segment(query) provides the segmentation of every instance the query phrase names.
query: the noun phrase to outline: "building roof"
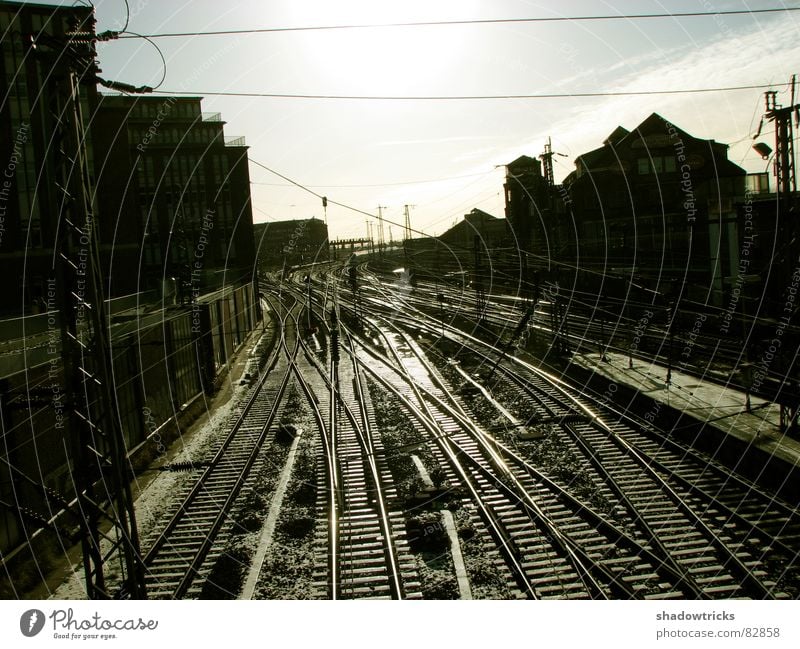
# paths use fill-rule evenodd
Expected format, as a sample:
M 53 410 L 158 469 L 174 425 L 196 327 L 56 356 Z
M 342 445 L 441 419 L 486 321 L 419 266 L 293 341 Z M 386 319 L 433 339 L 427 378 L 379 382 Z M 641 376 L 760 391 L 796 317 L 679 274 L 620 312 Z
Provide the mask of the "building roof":
M 526 155 L 522 155 L 510 163 L 507 164 L 506 167 L 527 166 L 534 164 L 538 164 L 538 160 Z
M 607 169 L 619 166 L 619 153 L 625 149 L 641 149 L 643 153 L 653 149 L 675 146 L 679 144 L 704 143 L 711 149 L 716 161 L 716 175 L 721 176 L 745 175 L 745 170 L 727 159 L 727 145 L 717 142 L 712 139 L 706 140 L 693 136 L 654 111 L 630 132 L 620 125 L 606 138 L 603 146 L 578 156 L 575 160 L 576 167 L 580 169 Z
M 606 145 L 610 144 L 614 144 L 621 140 L 629 134 L 628 130 L 621 126 L 619 126 L 602 142 Z
M 271 227 L 278 226 L 298 226 L 301 224 L 309 224 L 314 225 L 319 224 L 323 224 L 323 221 L 315 216 L 303 219 L 289 219 L 277 221 L 264 221 L 252 224 L 255 226 Z
M 460 221 L 437 238 L 443 241 L 452 242 L 471 242 L 475 235 L 479 235 L 484 239 L 495 240 L 499 237 L 505 235 L 506 229 L 506 219 L 495 217 L 475 207 Z
M 464 216 L 464 219 L 469 222 L 474 222 L 476 221 L 481 222 L 496 221 L 500 221 L 501 219 L 485 212 L 477 208 L 473 208 L 469 213 Z
M 606 154 L 608 150 L 608 146 L 603 146 L 575 157 L 575 163 L 577 167 L 579 161 L 586 166 L 592 166 Z

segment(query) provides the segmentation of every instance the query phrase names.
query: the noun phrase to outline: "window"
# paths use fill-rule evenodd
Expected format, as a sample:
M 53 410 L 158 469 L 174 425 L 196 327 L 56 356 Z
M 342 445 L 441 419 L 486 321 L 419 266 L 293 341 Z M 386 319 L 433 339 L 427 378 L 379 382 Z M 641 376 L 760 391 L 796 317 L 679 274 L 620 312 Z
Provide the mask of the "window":
M 668 173 L 676 171 L 676 162 L 674 156 L 652 156 L 652 158 L 637 158 L 638 175 L 645 175 L 651 173 L 659 174 L 660 173 Z

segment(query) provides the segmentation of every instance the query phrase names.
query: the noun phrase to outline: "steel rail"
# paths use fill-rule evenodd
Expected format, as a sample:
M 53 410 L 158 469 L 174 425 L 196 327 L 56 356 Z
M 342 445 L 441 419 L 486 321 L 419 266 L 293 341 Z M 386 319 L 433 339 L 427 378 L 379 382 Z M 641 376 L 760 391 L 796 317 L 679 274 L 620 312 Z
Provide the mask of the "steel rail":
M 688 586 L 685 575 L 674 569 L 660 557 L 596 513 L 584 503 L 577 499 L 496 440 L 489 438 L 474 424 L 446 388 L 442 391 L 454 401 L 454 407 L 427 390 L 425 395 L 467 429 L 489 454 L 495 467 L 515 484 L 513 488 L 491 473 L 487 474 L 503 490 L 533 515 L 541 519 L 552 529 L 563 536 L 564 542 L 585 562 L 607 579 L 611 587 L 633 599 L 637 594 L 624 584 L 619 584 L 617 577 L 589 557 L 577 542 L 559 529 L 556 523 L 552 522 L 533 499 L 499 454 L 498 449 L 512 459 L 519 468 L 532 478 L 541 482 L 560 498 L 572 504 L 575 510 L 591 520 L 596 529 L 601 529 L 611 539 L 620 542 L 641 557 L 645 557 L 652 565 L 655 570 L 662 572 L 679 585 Z M 478 464 L 477 468 L 485 473 L 486 469 Z M 417 355 L 421 362 L 427 365 L 426 360 Z M 468 460 L 474 459 L 461 450 Z M 693 591 L 687 586 L 688 593 Z
M 361 384 L 357 366 L 354 363 L 354 388 L 361 415 L 361 423 L 342 396 L 332 372 L 330 377 L 323 372 L 318 361 L 310 355 L 310 349 L 305 354 L 316 368 L 320 376 L 328 385 L 331 392 L 331 420 L 335 426 L 337 405 L 341 407 L 353 427 L 364 455 L 375 490 L 379 524 L 384 541 L 383 546 L 388 568 L 390 590 L 394 599 L 404 599 L 404 590 L 400 575 L 399 562 L 392 538 L 392 532 L 388 514 L 388 508 L 383 491 L 384 487 L 376 462 L 371 428 L 368 421 L 366 401 Z M 343 488 L 338 479 L 336 492 L 340 493 Z M 343 503 L 343 494 L 338 499 Z M 333 465 L 337 464 L 334 458 Z
M 376 462 L 373 440 L 373 433 L 368 417 L 366 400 L 363 389 L 359 367 L 354 353 L 350 353 L 354 372 L 354 386 L 362 417 L 361 427 L 358 426 L 355 417 L 345 403 L 344 405 L 353 424 L 363 448 L 376 489 L 375 493 L 379 510 L 381 527 L 385 539 L 384 550 L 389 568 L 390 585 L 395 599 L 403 599 L 404 591 L 399 569 L 399 563 L 392 539 L 392 530 L 389 522 L 388 509 L 385 499 L 383 486 Z M 348 335 L 348 341 L 352 350 L 352 340 Z
M 285 329 L 282 325 L 280 343 L 273 349 L 273 354 L 265 370 L 252 390 L 243 408 L 221 446 L 169 521 L 144 556 L 143 563 L 147 568 L 152 565 L 173 532 L 184 517 L 193 502 L 204 488 L 206 483 L 225 457 L 228 450 L 261 392 L 271 371 L 280 359 L 282 350 L 286 349 Z M 203 533 L 203 539 L 173 593 L 173 598 L 182 597 L 188 589 L 212 545 L 218 531 L 228 514 L 230 507 L 237 496 L 259 452 L 277 412 L 290 375 L 288 369 L 283 378 L 276 398 L 268 415 L 268 419 L 243 466 L 234 485 L 228 492 L 224 502 L 218 514 Z M 284 324 L 289 314 L 280 318 Z
M 692 447 L 681 444 L 670 437 L 654 431 L 660 443 L 666 444 L 683 456 L 690 456 L 696 461 L 713 470 L 727 482 L 734 481 L 740 488 L 753 493 L 766 500 L 789 517 L 800 517 L 800 507 L 793 508 L 782 501 L 766 493 L 756 484 L 721 465 L 715 460 L 698 451 Z M 573 389 L 565 381 L 529 364 L 516 356 L 506 356 L 506 361 L 519 366 L 537 376 L 543 376 L 550 382 L 564 390 Z M 644 420 L 629 412 L 621 411 L 605 402 L 602 407 L 620 420 L 637 429 L 645 425 Z M 495 354 L 502 352 L 492 345 L 456 328 L 447 326 L 452 338 L 463 337 Z M 426 324 L 418 319 L 398 318 L 407 321 L 408 325 L 420 329 L 427 329 L 430 333 L 439 334 L 440 325 Z M 476 347 L 472 347 L 473 351 L 490 362 L 495 362 L 487 353 L 481 351 Z M 506 375 L 513 375 L 514 371 L 499 365 Z M 708 498 L 724 507 L 725 505 L 716 500 L 713 495 L 707 494 Z M 675 477 L 680 481 L 680 475 Z M 669 473 L 675 473 L 668 469 Z
M 535 503 L 530 501 L 530 511 L 545 529 L 544 530 L 555 542 L 561 553 L 569 559 L 588 594 L 594 598 L 606 598 L 602 585 L 596 582 L 583 562 L 587 559 L 580 550 L 576 550 Z M 421 393 L 421 389 L 417 382 L 407 377 L 406 382 L 410 386 L 428 419 L 430 425 L 441 432 L 436 437 L 437 442 L 448 457 L 476 499 L 482 501 L 468 473 L 461 465 L 459 456 L 467 458 L 473 466 L 481 469 L 479 462 L 441 430 L 439 422 Z M 531 585 L 523 567 L 518 563 L 520 552 L 512 538 L 507 534 L 501 521 L 482 503 L 481 510 L 489 515 L 492 528 L 499 537 L 503 546 L 513 548 L 515 570 L 518 566 L 518 574 L 525 582 L 527 589 L 536 591 Z M 515 480 L 514 476 L 494 460 L 492 451 L 488 450 L 490 463 L 508 478 Z M 388 346 L 399 365 L 403 368 L 403 363 L 396 349 L 385 336 Z M 507 487 L 499 478 L 488 472 L 488 476 L 495 484 L 499 483 Z M 513 497 L 519 499 L 519 494 L 515 493 Z M 402 400 L 407 403 L 407 399 Z
M 685 569 L 677 563 L 646 521 L 642 517 L 610 474 L 598 462 L 599 472 L 626 507 L 633 521 L 641 526 L 648 541 L 661 552 L 663 556 L 656 555 L 606 521 L 606 525 L 621 537 L 636 545 L 636 550 L 648 554 L 656 567 L 662 567 L 665 571 L 691 594 L 700 599 L 707 597 Z M 452 416 L 457 417 L 462 425 L 472 430 L 474 435 L 484 440 L 484 446 L 493 456 L 497 465 L 507 474 L 511 473 L 504 459 L 498 452 L 500 450 L 525 471 L 541 480 L 545 477 L 531 465 L 501 443 L 485 434 L 479 427 L 475 425 L 448 388 L 442 383 L 428 361 L 417 353 L 418 360 L 428 369 L 430 375 L 439 388 L 448 398 L 458 412 L 451 411 Z M 586 512 L 591 512 L 590 508 L 573 497 L 564 489 L 556 486 L 554 482 L 546 479 L 562 495 L 570 498 L 579 503 Z M 434 395 L 429 393 L 429 397 L 436 400 L 445 409 L 447 405 Z M 523 487 L 516 482 L 523 495 L 528 496 Z M 590 462 L 596 459 L 593 455 L 589 455 Z M 406 336 L 407 345 L 413 348 Z M 600 516 L 595 517 L 600 520 L 605 520 Z
M 339 569 L 338 556 L 338 514 L 339 510 L 338 497 L 339 491 L 338 474 L 335 460 L 330 448 L 329 431 L 325 424 L 323 415 L 320 409 L 316 395 L 295 363 L 292 368 L 299 384 L 307 399 L 321 436 L 326 460 L 327 488 L 329 494 L 328 525 L 328 539 L 329 551 L 327 555 L 329 574 L 331 576 L 330 589 L 331 600 L 338 600 Z
M 722 565 L 738 576 L 749 589 L 763 599 L 772 597 L 771 590 L 766 587 L 725 543 L 674 490 L 653 468 L 638 450 L 612 430 L 604 420 L 588 406 L 584 404 L 576 397 L 568 393 L 566 382 L 551 376 L 512 356 L 512 361 L 520 364 L 560 393 L 588 416 L 589 423 L 606 433 L 611 441 L 628 454 L 631 459 L 657 484 L 659 488 L 703 534 L 719 552 Z M 458 335 L 479 342 L 484 346 L 491 348 L 493 352 L 498 353 L 495 348 L 459 330 Z M 487 354 L 480 354 L 487 358 Z M 418 321 L 415 326 L 419 326 Z

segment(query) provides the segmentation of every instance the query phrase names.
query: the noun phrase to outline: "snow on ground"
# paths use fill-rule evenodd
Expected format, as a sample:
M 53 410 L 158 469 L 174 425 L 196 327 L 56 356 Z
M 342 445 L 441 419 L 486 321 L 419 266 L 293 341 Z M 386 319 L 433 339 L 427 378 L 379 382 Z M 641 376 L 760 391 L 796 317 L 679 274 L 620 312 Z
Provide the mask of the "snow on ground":
M 166 464 L 210 460 L 212 446 L 226 434 L 235 406 L 247 395 L 250 386 L 249 381 L 240 386 L 240 380 L 257 362 L 254 351 L 264 336 L 272 336 L 272 329 L 268 326 L 266 330 L 257 329 L 234 358 L 227 378 L 219 392 L 210 400 L 205 398 L 205 412 L 184 431 L 178 437 L 161 457 L 154 462 L 153 467 L 136 477 L 132 485 L 136 500 L 135 507 L 141 548 L 146 553 L 148 537 L 164 525 L 165 511 L 175 511 L 169 505 L 176 504 L 197 476 L 198 472 L 164 472 L 151 470 Z M 67 570 L 65 581 L 51 593 L 50 599 L 87 599 L 82 563 L 78 561 Z M 119 567 L 107 561 L 106 568 L 107 579 L 112 583 L 120 577 Z M 109 541 L 103 541 L 104 551 L 110 546 Z

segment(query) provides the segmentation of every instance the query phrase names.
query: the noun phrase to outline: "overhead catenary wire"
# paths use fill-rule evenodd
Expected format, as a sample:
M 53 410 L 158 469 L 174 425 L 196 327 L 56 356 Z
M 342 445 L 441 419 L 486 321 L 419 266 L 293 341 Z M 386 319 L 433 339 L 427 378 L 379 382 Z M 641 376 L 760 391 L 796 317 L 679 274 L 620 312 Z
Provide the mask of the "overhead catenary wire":
M 321 200 L 325 199 L 328 205 L 335 205 L 368 217 L 376 221 L 379 219 L 378 215 L 347 204 L 336 201 L 315 191 L 310 187 L 292 179 L 262 163 L 250 157 L 249 162 L 275 175 Z M 405 228 L 405 224 L 387 218 L 383 215 L 382 219 L 384 223 L 402 228 Z M 438 238 L 430 234 L 411 227 L 410 231 L 415 234 L 424 237 Z M 453 244 L 449 244 L 454 248 L 466 250 L 471 249 Z
M 203 90 L 181 91 L 159 90 L 157 94 L 181 96 L 212 96 L 256 98 L 319 100 L 419 101 L 511 100 L 572 99 L 606 97 L 619 97 L 661 95 L 670 95 L 757 90 L 775 88 L 777 84 L 756 83 L 748 85 L 711 87 L 699 88 L 667 89 L 660 90 L 654 89 L 623 91 L 608 91 L 520 94 L 472 95 L 348 95 L 263 92 L 253 91 L 223 91 Z
M 429 21 L 390 22 L 382 23 L 276 27 L 241 29 L 155 33 L 146 35 L 151 38 L 166 38 L 257 34 L 374 29 L 479 25 L 574 22 L 668 19 L 713 17 L 743 15 L 772 14 L 799 11 L 800 7 L 775 7 L 771 8 L 740 10 L 727 10 L 708 12 L 686 12 L 573 16 L 560 16 L 474 19 Z M 136 36 L 121 36 L 119 38 L 131 38 Z
M 119 32 L 125 33 L 129 25 L 131 15 L 130 6 L 128 0 L 123 0 L 126 8 L 126 16 L 124 25 Z
M 162 65 L 162 75 L 160 81 L 154 87 L 147 86 L 147 92 L 156 92 L 158 88 L 162 85 L 166 79 L 167 71 L 167 64 L 166 59 L 162 50 L 157 43 L 147 36 L 143 36 L 136 34 L 145 40 L 151 45 L 153 46 L 161 59 Z M 122 37 L 122 31 L 116 38 L 117 39 Z M 128 34 L 134 34 L 134 32 L 127 31 Z M 178 94 L 176 93 L 168 93 L 171 94 Z
M 308 187 L 320 189 L 337 189 L 360 188 L 383 187 L 413 185 L 444 182 L 461 179 L 488 175 L 495 172 L 494 168 L 490 170 L 476 173 L 430 179 L 407 181 L 402 181 L 381 183 L 363 184 L 327 185 L 309 183 Z M 278 186 L 282 187 L 293 186 L 282 183 L 268 183 L 252 181 L 250 184 L 264 186 Z
M 321 200 L 325 198 L 327 203 L 341 207 L 350 210 L 377 220 L 377 215 L 343 203 L 338 202 L 320 194 L 309 187 L 298 182 L 288 177 L 256 160 L 249 158 L 250 162 L 279 177 L 293 185 L 307 192 Z M 384 218 L 385 222 L 395 225 L 399 224 Z M 425 233 L 417 232 L 423 236 L 430 236 Z

